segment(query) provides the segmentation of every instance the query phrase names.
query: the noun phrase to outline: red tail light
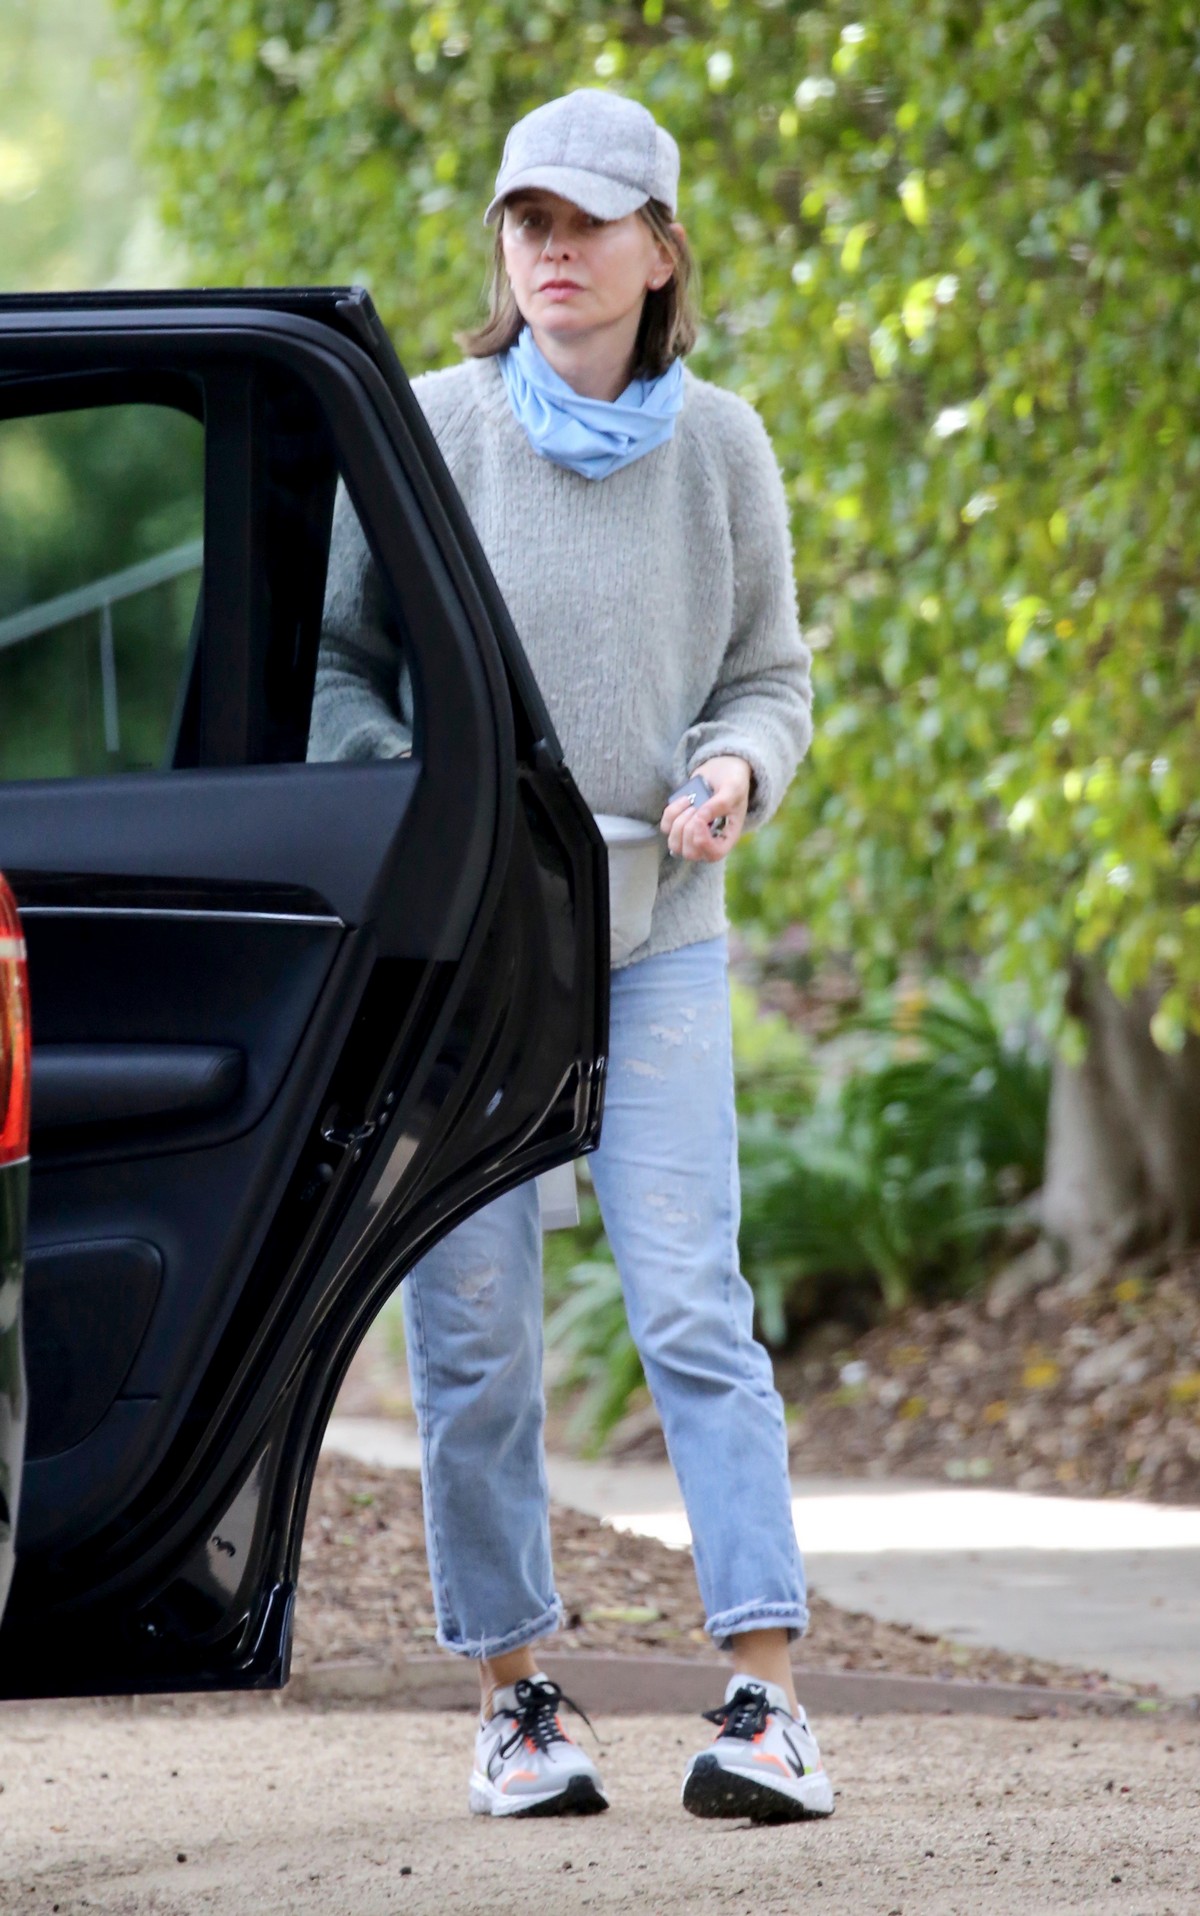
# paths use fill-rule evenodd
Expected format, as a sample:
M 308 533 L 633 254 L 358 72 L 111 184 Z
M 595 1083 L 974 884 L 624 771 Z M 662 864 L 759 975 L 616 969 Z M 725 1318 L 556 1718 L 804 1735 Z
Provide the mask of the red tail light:
M 7 882 L 0 875 L 0 1166 L 28 1156 L 29 1136 L 31 1038 L 25 942 L 15 901 Z

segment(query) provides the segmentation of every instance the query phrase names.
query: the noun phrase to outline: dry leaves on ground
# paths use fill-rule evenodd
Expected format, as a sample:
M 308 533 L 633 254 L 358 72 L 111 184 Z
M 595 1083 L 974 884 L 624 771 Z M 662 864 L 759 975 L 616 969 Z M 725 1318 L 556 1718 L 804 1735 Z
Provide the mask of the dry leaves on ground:
M 435 1631 L 426 1566 L 419 1476 L 414 1472 L 379 1470 L 327 1452 L 319 1464 L 311 1500 L 300 1572 L 294 1669 L 335 1661 L 393 1661 L 434 1648 Z M 718 1659 L 704 1631 L 690 1553 L 614 1530 L 585 1514 L 553 1505 L 551 1524 L 557 1583 L 567 1611 L 567 1627 L 553 1642 L 557 1650 L 601 1650 Z M 797 1661 L 810 1667 L 1098 1689 L 1105 1687 L 1133 1693 L 1131 1686 L 1108 1684 L 1098 1674 L 1067 1670 L 1043 1661 L 951 1644 L 919 1632 L 844 1611 L 813 1595 L 811 1629 L 798 1649 Z
M 792 1464 L 800 1472 L 941 1477 L 1079 1494 L 1135 1496 L 1170 1503 L 1200 1503 L 1200 1255 L 1161 1270 L 1152 1259 L 1048 1283 L 1000 1281 L 978 1299 L 913 1310 L 869 1333 L 830 1363 L 778 1363 L 779 1386 L 793 1407 Z

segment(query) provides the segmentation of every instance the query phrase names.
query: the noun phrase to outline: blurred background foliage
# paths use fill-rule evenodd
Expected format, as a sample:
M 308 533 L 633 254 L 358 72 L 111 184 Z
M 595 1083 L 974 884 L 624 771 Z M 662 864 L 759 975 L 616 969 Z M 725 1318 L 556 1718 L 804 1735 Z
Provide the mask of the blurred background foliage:
M 139 87 L 107 0 L 5 0 L 0 10 L 0 292 L 96 288 L 111 284 L 151 286 L 178 283 L 187 270 L 181 247 L 169 239 L 158 215 L 154 185 L 133 150 L 132 129 L 140 107 Z
M 1084 1040 L 1063 987 L 1082 954 L 1122 993 L 1145 979 L 1164 987 L 1152 1031 L 1168 1052 L 1200 1028 L 1200 435 L 1200 118 L 1194 111 L 1200 7 L 1177 0 L 854 0 L 601 4 L 601 0 L 113 0 L 124 43 L 114 51 L 103 7 L 78 20 L 64 0 L 11 1 L 0 20 L 2 284 L 364 282 L 412 372 L 457 359 L 453 335 L 482 315 L 492 239 L 481 223 L 508 126 L 531 107 L 578 84 L 612 87 L 643 101 L 681 143 L 680 212 L 699 262 L 704 323 L 691 366 L 756 403 L 772 436 L 790 495 L 802 618 L 814 650 L 815 742 L 782 810 L 731 862 L 730 903 L 746 945 L 762 958 L 790 926 L 855 975 L 847 1011 L 814 1036 L 738 995 L 735 1020 L 743 1155 L 743 1258 L 769 1339 L 792 1339 L 824 1314 L 854 1324 L 913 1295 L 952 1296 L 980 1278 L 1004 1241 L 1004 1221 L 1042 1175 L 1050 1044 L 1078 1059 Z M 559 1375 L 584 1388 L 580 1428 L 595 1436 L 617 1417 L 639 1381 L 593 1200 L 578 1231 L 547 1238 L 550 1343 Z
M 30 610 L 199 538 L 203 520 L 203 428 L 194 418 L 163 405 L 131 404 L 84 408 L 33 419 L 0 420 L 0 617 Z M 0 645 L 0 778 L 79 776 L 162 766 L 182 685 L 200 576 L 197 568 L 110 606 L 113 678 L 112 730 L 106 727 L 100 650 L 101 614 L 92 609 L 13 645 Z
M 167 237 L 157 212 L 154 187 L 132 149 L 131 130 L 139 109 L 138 86 L 108 4 L 74 5 L 71 0 L 6 0 L 0 11 L 0 293 L 169 284 L 187 274 L 182 249 Z M 0 425 L 0 619 L 80 587 L 197 535 L 201 530 L 202 444 L 197 424 L 162 407 L 123 407 Z M 169 730 L 197 586 L 194 575 L 159 587 L 113 611 L 113 636 L 120 701 L 120 749 L 106 750 L 96 614 L 0 651 L 0 777 L 52 776 L 158 763 Z

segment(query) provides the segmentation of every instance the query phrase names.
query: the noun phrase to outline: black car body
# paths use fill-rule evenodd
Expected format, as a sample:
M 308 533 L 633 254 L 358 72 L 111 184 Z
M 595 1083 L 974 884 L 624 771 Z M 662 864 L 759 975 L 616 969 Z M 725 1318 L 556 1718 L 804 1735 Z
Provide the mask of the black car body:
M 487 1198 L 596 1144 L 608 1029 L 608 911 L 604 844 L 569 772 L 485 558 L 385 332 L 361 289 L 18 297 L 0 300 L 0 676 L 0 852 L 25 924 L 34 1039 L 30 1200 L 24 1307 L 29 1419 L 15 1574 L 0 1636 L 0 1696 L 278 1686 L 284 1682 L 307 1491 L 327 1416 L 349 1359 L 381 1303 L 422 1251 Z M 340 474 L 368 535 L 412 676 L 416 714 L 412 757 L 360 763 L 305 762 L 336 483 Z M 45 568 L 45 498 L 60 500 L 61 591 Z

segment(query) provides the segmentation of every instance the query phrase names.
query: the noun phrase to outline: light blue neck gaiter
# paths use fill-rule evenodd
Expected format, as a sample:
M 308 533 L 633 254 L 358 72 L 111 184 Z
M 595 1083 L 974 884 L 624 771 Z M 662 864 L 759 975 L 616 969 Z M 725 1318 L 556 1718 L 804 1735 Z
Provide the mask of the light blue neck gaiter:
M 642 456 L 672 437 L 676 417 L 683 404 L 683 364 L 678 357 L 658 378 L 634 378 L 615 401 L 604 401 L 579 394 L 555 372 L 537 346 L 527 323 L 510 349 L 497 356 L 513 412 L 537 454 L 593 480 L 602 478 Z

